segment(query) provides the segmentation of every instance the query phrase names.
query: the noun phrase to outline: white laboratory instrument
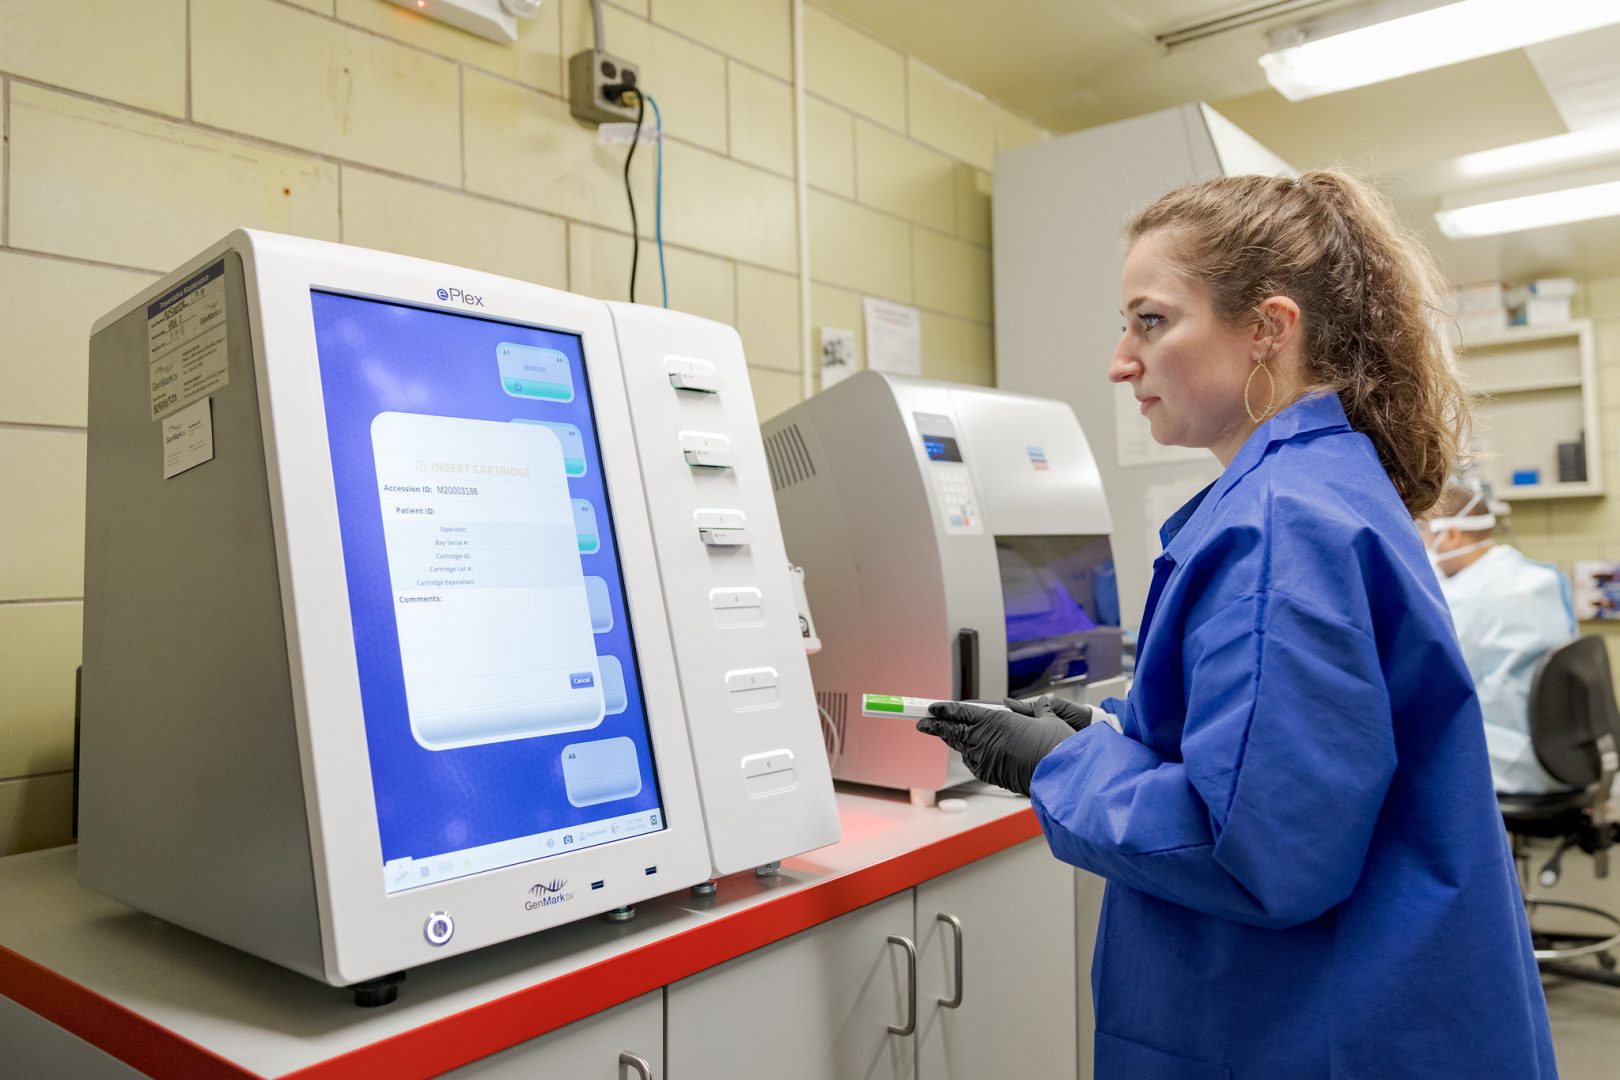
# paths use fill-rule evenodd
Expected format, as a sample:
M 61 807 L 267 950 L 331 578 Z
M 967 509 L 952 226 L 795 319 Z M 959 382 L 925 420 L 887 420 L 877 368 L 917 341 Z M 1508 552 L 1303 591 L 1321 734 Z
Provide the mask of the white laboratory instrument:
M 1135 630 L 1144 606 L 1162 520 L 1220 473 L 1220 464 L 1206 451 L 1156 446 L 1127 386 L 1108 384 L 1107 367 L 1120 335 L 1120 279 L 1125 253 L 1120 236 L 1130 216 L 1173 187 L 1219 176 L 1243 174 L 1295 175 L 1295 169 L 1207 105 L 1194 103 L 1093 128 L 998 154 L 994 164 L 994 279 L 997 383 L 1004 389 L 1059 398 L 1072 406 L 1092 443 L 1104 492 L 1115 513 L 1114 534 L 1124 625 Z
M 828 749 L 837 778 L 913 791 L 916 802 L 972 777 L 942 741 L 919 733 L 903 708 L 892 715 L 868 715 L 862 695 L 997 702 L 1006 694 L 1029 696 L 1049 690 L 1089 702 L 1123 690 L 1118 602 L 1114 577 L 1110 515 L 1088 443 L 1071 408 L 1062 402 L 994 390 L 864 371 L 771 419 L 764 426 L 766 451 L 789 555 L 802 566 L 823 649 L 810 660 L 818 701 L 829 719 Z
M 815 627 L 804 580 L 804 572 L 802 567 L 790 566 L 789 571 L 794 588 L 802 643 L 807 655 L 814 655 L 820 651 L 821 643 Z
M 98 321 L 91 339 L 79 869 L 82 882 L 128 904 L 334 985 L 351 985 L 836 842 L 839 825 L 743 353 L 733 329 L 679 313 L 601 301 L 442 264 L 254 231 L 238 231 Z

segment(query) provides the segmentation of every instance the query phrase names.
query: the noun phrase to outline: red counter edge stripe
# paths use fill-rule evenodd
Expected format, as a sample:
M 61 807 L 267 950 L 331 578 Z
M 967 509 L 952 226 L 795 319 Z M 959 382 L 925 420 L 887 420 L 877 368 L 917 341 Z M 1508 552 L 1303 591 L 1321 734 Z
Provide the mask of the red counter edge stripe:
M 358 1075 L 434 1076 L 516 1045 L 705 970 L 1040 835 L 1034 811 L 1024 810 L 958 833 L 874 865 L 806 887 L 536 985 L 291 1073 L 285 1080 L 321 1080 Z M 0 945 L 0 993 L 127 1064 L 155 1076 L 251 1078 L 255 1075 L 115 1002 Z
M 183 1076 L 202 1080 L 256 1078 L 258 1074 L 251 1073 L 172 1031 L 4 946 L 0 946 L 0 994 L 132 1067 L 152 1076 Z

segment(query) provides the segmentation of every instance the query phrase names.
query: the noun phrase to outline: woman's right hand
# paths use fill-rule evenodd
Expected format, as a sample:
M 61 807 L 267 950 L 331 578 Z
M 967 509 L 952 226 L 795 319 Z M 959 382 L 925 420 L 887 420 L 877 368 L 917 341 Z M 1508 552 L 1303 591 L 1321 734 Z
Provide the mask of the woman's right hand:
M 1028 797 L 1034 773 L 1041 760 L 1061 743 L 1075 736 L 1075 730 L 1051 709 L 1031 716 L 1011 709 L 962 702 L 938 701 L 929 706 L 929 715 L 917 720 L 917 731 L 938 737 L 962 756 L 963 763 L 977 779 Z

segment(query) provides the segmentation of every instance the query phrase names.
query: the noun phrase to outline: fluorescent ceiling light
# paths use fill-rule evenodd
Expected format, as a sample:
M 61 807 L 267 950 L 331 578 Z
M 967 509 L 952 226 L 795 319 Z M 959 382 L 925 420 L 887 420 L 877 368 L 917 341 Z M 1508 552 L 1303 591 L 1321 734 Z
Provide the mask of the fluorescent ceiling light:
M 1500 199 L 1440 210 L 1434 216 L 1443 234 L 1452 239 L 1465 239 L 1526 230 L 1620 215 L 1620 180 L 1604 182 Z
M 1479 179 L 1557 165 L 1571 165 L 1620 153 L 1620 123 L 1614 123 L 1464 155 L 1455 160 L 1454 167 L 1459 176 L 1471 179 Z
M 1366 85 L 1574 34 L 1620 22 L 1620 3 L 1610 0 L 1462 0 L 1336 33 L 1325 23 L 1314 31 L 1309 24 L 1295 33 L 1299 43 L 1262 55 L 1259 60 L 1271 84 L 1292 102 Z

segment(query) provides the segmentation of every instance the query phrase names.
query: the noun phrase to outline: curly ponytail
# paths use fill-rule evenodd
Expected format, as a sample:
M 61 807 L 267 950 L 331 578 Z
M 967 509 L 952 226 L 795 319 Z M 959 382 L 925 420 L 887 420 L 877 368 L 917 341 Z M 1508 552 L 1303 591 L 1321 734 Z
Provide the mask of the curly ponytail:
M 1403 229 L 1385 200 L 1368 185 L 1340 171 L 1307 172 L 1298 179 L 1246 176 L 1222 178 L 1173 190 L 1139 213 L 1126 228 L 1129 242 L 1161 229 L 1175 235 L 1174 254 L 1182 272 L 1210 288 L 1218 315 L 1237 325 L 1251 319 L 1267 296 L 1286 295 L 1301 307 L 1304 362 L 1310 387 L 1336 391 L 1352 425 L 1371 439 L 1400 497 L 1415 517 L 1433 507 L 1458 461 L 1469 423 L 1468 404 L 1434 318 L 1440 310 L 1441 277 L 1423 244 Z

